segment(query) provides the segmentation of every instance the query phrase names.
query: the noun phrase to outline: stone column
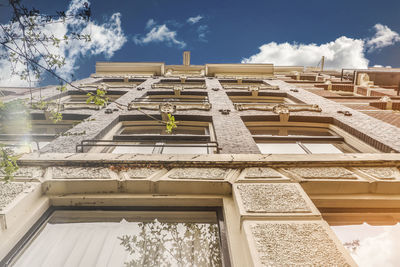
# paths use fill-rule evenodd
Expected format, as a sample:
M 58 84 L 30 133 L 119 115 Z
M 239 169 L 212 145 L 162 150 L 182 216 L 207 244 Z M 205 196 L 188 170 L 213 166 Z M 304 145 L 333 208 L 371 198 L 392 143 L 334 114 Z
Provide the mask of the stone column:
M 293 181 L 271 168 L 247 168 L 242 173 L 237 181 L 233 185 L 233 196 L 239 215 L 241 232 L 253 266 L 357 266 L 353 260 L 328 225 L 322 218 L 320 213 L 302 188 L 299 183 Z

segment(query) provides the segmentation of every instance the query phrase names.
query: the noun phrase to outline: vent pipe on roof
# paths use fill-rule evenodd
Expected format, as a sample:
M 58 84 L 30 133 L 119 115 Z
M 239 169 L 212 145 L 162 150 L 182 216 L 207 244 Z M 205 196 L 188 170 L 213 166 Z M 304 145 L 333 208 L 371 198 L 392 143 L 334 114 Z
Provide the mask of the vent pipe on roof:
M 321 63 L 321 70 L 322 72 L 324 68 L 324 64 L 325 58 L 326 57 L 322 56 Z
M 183 65 L 188 66 L 190 65 L 190 51 L 184 51 L 183 54 Z

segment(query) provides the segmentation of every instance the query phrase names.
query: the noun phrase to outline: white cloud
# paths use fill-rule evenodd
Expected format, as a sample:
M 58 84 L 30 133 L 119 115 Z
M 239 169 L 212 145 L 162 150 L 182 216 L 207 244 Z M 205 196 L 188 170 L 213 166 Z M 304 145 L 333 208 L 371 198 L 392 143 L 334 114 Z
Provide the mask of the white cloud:
M 40 32 L 49 35 L 53 34 L 56 37 L 62 39 L 64 35 L 67 35 L 72 32 L 79 32 L 83 34 L 90 34 L 91 41 L 87 42 L 75 40 L 70 40 L 67 42 L 61 42 L 59 47 L 49 44 L 45 47 L 39 48 L 39 52 L 43 52 L 46 48 L 50 53 L 59 55 L 65 58 L 65 65 L 56 71 L 57 74 L 68 80 L 74 72 L 79 68 L 77 61 L 84 56 L 97 55 L 102 54 L 109 58 L 126 43 L 126 38 L 121 26 L 120 13 L 115 13 L 110 17 L 109 21 L 102 24 L 97 24 L 96 22 L 80 20 L 68 20 L 64 23 L 59 22 L 46 24 L 40 27 Z M 22 81 L 18 76 L 12 75 L 10 62 L 6 59 L 0 59 L 0 85 L 5 86 L 25 86 L 29 85 L 26 81 Z M 84 3 L 91 4 L 86 0 L 72 0 L 66 12 L 67 15 L 77 14 Z M 23 65 L 19 64 L 15 66 L 17 71 L 23 70 Z M 1 48 L 0 53 L 6 53 L 5 49 Z M 45 66 L 44 59 L 38 62 Z M 39 81 L 34 81 L 32 85 L 37 85 Z
M 175 31 L 170 30 L 165 24 L 162 25 L 157 25 L 152 28 L 145 36 L 141 36 L 139 35 L 134 36 L 133 41 L 137 44 L 147 44 L 153 42 L 159 43 L 164 42 L 168 44 L 166 45 L 176 45 L 181 48 L 184 48 L 187 44 L 183 41 L 181 41 L 177 40 L 177 32 Z
M 375 35 L 370 39 L 367 40 L 366 44 L 369 48 L 368 52 L 369 51 L 371 51 L 385 47 L 390 46 L 400 41 L 400 37 L 398 33 L 393 31 L 387 26 L 381 24 L 377 24 L 373 27 L 376 31 Z
M 195 17 L 189 17 L 187 20 L 187 22 L 191 24 L 195 24 L 199 22 L 203 17 L 204 16 L 199 15 Z
M 242 59 L 242 63 L 272 63 L 276 65 L 282 65 L 317 66 L 320 61 L 322 56 L 325 56 L 325 64 L 326 68 L 336 69 L 345 68 L 367 68 L 369 61 L 365 56 L 366 49 L 370 49 L 381 48 L 395 43 L 400 40 L 398 34 L 392 31 L 386 26 L 377 23 L 374 27 L 376 31 L 375 37 L 368 39 L 355 39 L 342 36 L 333 41 L 323 44 L 313 44 L 282 43 L 270 42 L 259 47 L 260 52 L 249 57 Z
M 366 68 L 368 65 L 368 61 L 364 55 L 364 42 L 361 40 L 348 38 L 343 36 L 332 42 L 320 45 L 312 44 L 296 44 L 282 43 L 280 44 L 273 42 L 263 45 L 259 48 L 260 52 L 248 58 L 243 59 L 241 63 L 271 63 L 284 66 L 286 65 L 313 66 L 317 66 L 322 56 L 325 56 L 325 66 L 328 68 L 340 68 L 344 67 L 351 68 Z
M 360 240 L 360 246 L 352 255 L 355 260 L 359 266 L 368 267 L 378 266 L 382 266 L 393 267 L 398 266 L 400 260 L 400 256 L 398 252 L 400 251 L 400 224 L 393 226 L 387 226 L 383 232 L 379 235 L 373 236 Z
M 149 19 L 146 24 L 146 29 L 148 29 L 154 26 L 155 24 L 156 26 L 156 23 L 154 19 Z
M 208 31 L 208 26 L 206 25 L 200 25 L 197 29 L 198 37 L 200 41 L 207 42 L 206 38 L 206 34 L 210 31 Z
M 377 64 L 378 65 L 373 65 L 374 68 L 391 68 L 393 67 L 389 65 L 385 66 Z

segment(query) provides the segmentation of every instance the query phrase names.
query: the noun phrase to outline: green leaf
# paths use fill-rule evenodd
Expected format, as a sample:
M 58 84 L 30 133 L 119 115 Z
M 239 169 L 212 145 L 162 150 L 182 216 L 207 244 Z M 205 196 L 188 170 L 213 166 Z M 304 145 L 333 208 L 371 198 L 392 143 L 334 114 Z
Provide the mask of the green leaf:
M 4 178 L 3 179 L 7 182 L 11 181 L 14 177 L 14 173 L 19 169 L 19 167 L 16 161 L 17 161 L 17 157 L 13 155 L 13 152 L 9 149 L 5 148 L 4 144 L 0 144 L 0 167 L 4 174 Z
M 173 129 L 176 128 L 177 128 L 177 126 L 175 122 L 175 117 L 170 114 L 168 114 L 168 120 L 166 124 L 166 133 L 172 133 Z

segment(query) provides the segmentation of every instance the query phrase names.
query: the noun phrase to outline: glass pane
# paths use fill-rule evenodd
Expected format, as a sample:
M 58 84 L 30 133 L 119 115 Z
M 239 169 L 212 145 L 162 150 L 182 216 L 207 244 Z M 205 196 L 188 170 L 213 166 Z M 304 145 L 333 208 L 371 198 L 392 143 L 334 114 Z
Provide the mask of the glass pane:
M 142 154 L 152 154 L 154 149 L 154 147 L 152 146 L 116 146 L 112 153 L 117 154 L 129 153 Z
M 206 147 L 164 147 L 162 153 L 163 154 L 208 154 L 208 148 Z
M 400 223 L 390 226 L 372 226 L 366 223 L 359 225 L 331 226 L 331 227 L 343 244 L 348 250 L 353 258 L 359 266 L 399 266 L 400 258 Z
M 329 130 L 324 128 L 310 127 L 290 127 L 268 126 L 250 126 L 248 128 L 253 135 L 260 135 L 283 136 L 332 136 L 332 134 Z
M 310 153 L 317 154 L 321 154 L 328 153 L 339 154 L 344 153 L 332 144 L 322 144 L 318 143 L 306 144 L 303 143 L 304 146 L 312 152 Z
M 260 143 L 256 145 L 259 147 L 259 148 L 262 154 L 306 154 L 306 153 L 298 144 L 292 143 Z
M 135 134 L 166 134 L 165 130 L 166 130 L 165 126 L 145 126 L 141 125 L 139 126 L 125 126 L 121 132 L 120 134 L 122 135 Z M 203 135 L 205 134 L 208 127 L 204 126 L 190 126 L 180 125 L 180 126 L 174 129 L 173 130 L 173 134 L 195 135 Z
M 221 259 L 219 231 L 215 212 L 204 212 L 200 211 L 190 212 L 112 211 L 56 211 L 47 223 L 14 262 L 14 266 L 83 266 L 87 267 L 96 266 L 222 266 Z

